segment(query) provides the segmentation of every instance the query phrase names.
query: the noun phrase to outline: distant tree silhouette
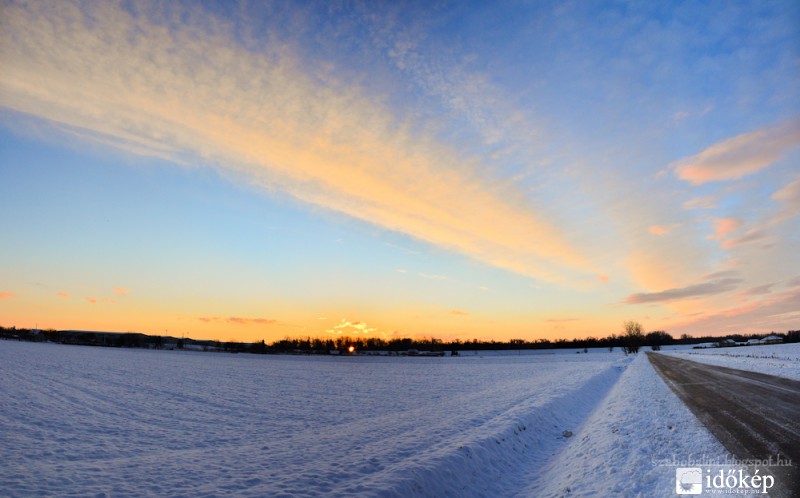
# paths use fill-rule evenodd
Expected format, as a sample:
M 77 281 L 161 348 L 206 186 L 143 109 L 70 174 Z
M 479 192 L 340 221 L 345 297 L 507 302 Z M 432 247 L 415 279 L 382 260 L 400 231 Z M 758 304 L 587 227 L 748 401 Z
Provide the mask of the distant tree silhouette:
M 652 350 L 656 351 L 660 350 L 662 345 L 668 345 L 673 343 L 674 341 L 673 337 L 665 331 L 653 331 L 646 334 L 645 339 L 645 344 L 649 344 Z
M 638 353 L 639 349 L 644 341 L 643 327 L 640 323 L 632 321 L 626 321 L 623 325 L 623 345 L 625 354 Z

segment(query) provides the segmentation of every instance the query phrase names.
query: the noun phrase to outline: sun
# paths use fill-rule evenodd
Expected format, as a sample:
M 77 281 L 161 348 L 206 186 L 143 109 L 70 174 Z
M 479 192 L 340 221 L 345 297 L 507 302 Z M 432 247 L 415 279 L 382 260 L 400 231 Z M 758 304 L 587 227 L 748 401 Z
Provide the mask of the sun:
M 355 346 L 351 345 L 350 347 L 349 345 L 348 352 L 352 354 L 355 350 Z

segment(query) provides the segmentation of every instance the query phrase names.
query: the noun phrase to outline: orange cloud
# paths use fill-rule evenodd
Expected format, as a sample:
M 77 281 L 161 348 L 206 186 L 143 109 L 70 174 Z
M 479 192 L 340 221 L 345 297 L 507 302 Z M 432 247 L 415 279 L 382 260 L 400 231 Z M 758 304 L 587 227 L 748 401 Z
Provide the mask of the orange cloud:
M 800 121 L 796 120 L 774 127 L 764 128 L 738 135 L 713 145 L 694 156 L 678 161 L 672 165 L 678 177 L 695 185 L 716 181 L 735 180 L 762 170 L 782 158 L 786 153 L 800 144 Z
M 676 223 L 677 224 L 663 225 L 653 225 L 649 227 L 649 232 L 655 235 L 662 236 L 667 234 L 674 229 L 681 225 Z
M 120 287 L 118 287 L 113 289 L 114 294 L 118 296 L 126 296 L 128 292 L 128 289 Z
M 468 312 L 456 309 L 450 311 L 450 314 L 458 316 L 466 316 L 470 314 Z
M 177 20 L 170 31 L 148 20 L 146 13 L 136 17 L 114 3 L 92 5 L 92 16 L 84 16 L 79 7 L 65 0 L 56 5 L 4 6 L 0 30 L 0 105 L 53 122 L 86 139 L 98 140 L 133 153 L 160 157 L 179 163 L 199 159 L 266 190 L 281 190 L 303 201 L 375 224 L 517 273 L 554 282 L 576 283 L 593 271 L 581 249 L 522 192 L 486 182 L 485 165 L 435 141 L 418 126 L 400 121 L 387 106 L 365 95 L 347 81 L 336 81 L 334 73 L 308 74 L 315 65 L 298 59 L 286 45 L 274 44 L 264 54 L 243 50 L 225 25 L 204 12 L 203 27 Z
M 57 297 L 64 298 L 69 298 L 70 296 L 70 294 L 66 292 L 57 292 L 56 295 Z
M 85 298 L 89 303 L 94 304 L 96 304 L 98 301 L 98 299 L 94 297 L 87 297 Z
M 9 299 L 14 297 L 17 295 L 13 292 L 3 291 L 0 291 L 0 299 Z
M 598 275 L 597 279 L 602 283 L 604 283 L 608 281 L 609 280 L 609 276 L 605 275 Z

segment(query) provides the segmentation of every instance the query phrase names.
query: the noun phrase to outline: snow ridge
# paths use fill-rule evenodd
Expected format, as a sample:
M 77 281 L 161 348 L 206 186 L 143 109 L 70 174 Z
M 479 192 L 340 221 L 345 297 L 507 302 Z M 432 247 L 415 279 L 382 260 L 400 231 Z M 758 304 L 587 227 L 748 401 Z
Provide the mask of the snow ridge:
M 691 459 L 700 460 L 704 458 L 723 459 L 732 457 L 675 395 L 655 371 L 645 354 L 638 354 L 629 367 L 595 410 L 576 431 L 575 435 L 545 467 L 542 473 L 518 496 L 557 497 L 598 497 L 602 496 L 633 497 L 672 496 L 675 492 L 675 466 L 666 463 Z
M 458 497 L 481 496 L 510 496 L 523 489 L 538 469 L 568 443 L 565 431 L 572 431 L 592 412 L 618 380 L 629 360 L 623 359 L 612 364 L 586 381 L 571 389 L 558 391 L 557 395 L 544 401 L 539 397 L 533 397 L 526 403 L 522 403 L 484 423 L 464 431 L 461 437 L 441 442 L 431 442 L 431 449 L 421 454 L 413 455 L 377 474 L 373 474 L 334 490 L 334 494 L 357 494 L 367 496 L 449 496 Z

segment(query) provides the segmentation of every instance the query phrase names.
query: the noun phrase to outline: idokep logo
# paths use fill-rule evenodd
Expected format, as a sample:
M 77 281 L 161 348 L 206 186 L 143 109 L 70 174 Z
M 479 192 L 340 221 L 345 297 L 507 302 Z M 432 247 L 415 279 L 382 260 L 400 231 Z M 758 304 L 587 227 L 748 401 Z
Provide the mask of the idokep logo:
M 697 495 L 702 494 L 703 490 L 702 480 L 703 481 L 702 469 L 697 467 L 693 467 L 689 468 L 676 468 L 676 493 L 680 495 Z

